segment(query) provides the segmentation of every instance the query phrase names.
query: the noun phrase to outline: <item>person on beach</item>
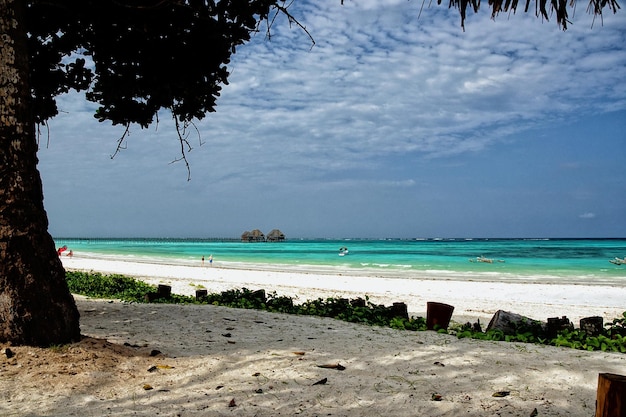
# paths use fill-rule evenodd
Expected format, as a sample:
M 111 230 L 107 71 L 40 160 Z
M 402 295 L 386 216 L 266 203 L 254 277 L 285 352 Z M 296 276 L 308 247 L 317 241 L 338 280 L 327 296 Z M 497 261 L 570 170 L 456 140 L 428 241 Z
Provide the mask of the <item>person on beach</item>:
M 201 261 L 202 266 L 204 266 L 205 258 L 203 254 Z
M 209 257 L 209 262 L 210 266 L 212 266 L 213 260 L 213 258 L 212 253 Z

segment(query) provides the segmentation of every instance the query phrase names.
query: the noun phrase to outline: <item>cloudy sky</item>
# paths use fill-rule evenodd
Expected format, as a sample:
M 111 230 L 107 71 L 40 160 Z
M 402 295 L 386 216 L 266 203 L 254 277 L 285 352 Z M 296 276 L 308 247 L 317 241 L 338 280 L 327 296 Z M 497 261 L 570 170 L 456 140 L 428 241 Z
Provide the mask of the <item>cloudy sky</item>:
M 168 112 L 159 113 L 160 123 L 145 130 L 133 126 L 125 149 L 111 160 L 123 129 L 97 122 L 92 116 L 95 106 L 76 94 L 60 99 L 61 113 L 41 135 L 39 157 L 50 230 L 54 237 L 235 237 L 248 230 L 280 228 L 288 237 L 626 237 L 626 11 L 606 15 L 603 22 L 585 13 L 586 4 L 580 3 L 567 32 L 530 14 L 501 15 L 493 22 L 487 9 L 468 16 L 464 33 L 457 12 L 435 3 L 421 12 L 422 1 L 390 0 L 324 0 L 297 0 L 290 10 L 315 38 L 314 47 L 304 32 L 279 20 L 269 41 L 261 33 L 233 56 L 230 81 L 218 102 L 216 111 L 197 124 L 200 133 L 190 136 L 191 181 L 183 162 L 171 163 L 180 157 L 180 145 Z

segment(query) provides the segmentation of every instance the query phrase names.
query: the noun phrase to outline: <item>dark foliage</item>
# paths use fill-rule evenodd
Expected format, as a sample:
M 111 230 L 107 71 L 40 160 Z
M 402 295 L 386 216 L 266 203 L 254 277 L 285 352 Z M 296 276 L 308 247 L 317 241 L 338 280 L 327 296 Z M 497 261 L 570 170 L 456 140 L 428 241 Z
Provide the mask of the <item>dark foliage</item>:
M 259 22 L 267 18 L 276 0 L 205 1 L 201 0 L 142 0 L 128 1 L 106 0 L 63 0 L 49 1 L 29 0 L 27 4 L 27 26 L 31 64 L 31 82 L 36 122 L 40 123 L 57 114 L 55 96 L 70 89 L 87 90 L 87 99 L 100 104 L 96 116 L 100 121 L 109 120 L 114 124 L 128 125 L 135 122 L 145 128 L 152 123 L 157 112 L 161 108 L 170 109 L 179 122 L 185 122 L 203 118 L 207 112 L 212 112 L 222 84 L 227 84 L 228 71 L 226 66 L 237 47 L 247 41 Z M 94 71 L 85 65 L 85 57 L 90 57 L 94 64 Z
M 577 0 L 534 0 L 536 17 L 537 16 L 548 21 L 552 15 L 556 15 L 557 24 L 565 31 L 569 23 L 568 7 L 574 8 Z M 604 8 L 607 8 L 615 13 L 621 8 L 616 0 L 589 0 L 587 11 L 602 18 Z M 488 3 L 491 10 L 493 19 L 502 12 L 509 12 L 516 13 L 519 1 L 517 0 L 489 0 Z M 468 5 L 475 11 L 473 12 L 478 12 L 480 5 L 480 0 L 450 0 L 449 7 L 454 7 L 458 9 L 461 16 L 461 24 L 464 29 L 464 24 Z M 528 12 L 531 5 L 531 0 L 525 0 L 524 5 L 524 12 Z M 442 0 L 438 0 L 439 5 Z

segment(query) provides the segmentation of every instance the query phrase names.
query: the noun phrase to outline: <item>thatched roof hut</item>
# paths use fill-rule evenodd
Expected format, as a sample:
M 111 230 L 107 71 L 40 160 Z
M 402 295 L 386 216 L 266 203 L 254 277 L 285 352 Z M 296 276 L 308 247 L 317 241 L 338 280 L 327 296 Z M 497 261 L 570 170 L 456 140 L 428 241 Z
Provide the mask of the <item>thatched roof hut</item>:
M 275 242 L 284 241 L 285 239 L 285 235 L 278 229 L 273 229 L 267 236 L 267 241 L 270 242 Z
M 242 241 L 247 242 L 264 242 L 265 240 L 265 236 L 259 229 L 255 229 L 251 231 L 252 232 L 247 231 L 242 234 L 241 239 Z
M 265 241 L 265 235 L 258 229 L 254 229 L 251 233 L 251 237 L 253 241 Z

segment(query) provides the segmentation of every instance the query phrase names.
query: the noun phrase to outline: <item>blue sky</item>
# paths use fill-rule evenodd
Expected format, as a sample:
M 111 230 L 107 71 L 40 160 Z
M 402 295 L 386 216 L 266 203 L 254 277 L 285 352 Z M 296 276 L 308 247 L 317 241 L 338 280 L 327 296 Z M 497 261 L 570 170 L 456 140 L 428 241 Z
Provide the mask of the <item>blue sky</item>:
M 468 16 L 464 33 L 457 12 L 442 5 L 425 8 L 417 19 L 422 2 L 401 0 L 318 1 L 297 0 L 290 10 L 316 39 L 314 47 L 302 31 L 279 20 L 269 41 L 260 33 L 232 57 L 230 83 L 219 98 L 216 111 L 197 123 L 200 138 L 190 135 L 191 182 L 183 162 L 170 163 L 179 157 L 180 147 L 169 113 L 162 110 L 158 123 L 145 130 L 133 126 L 124 150 L 111 160 L 122 129 L 93 119 L 94 106 L 77 93 L 59 99 L 61 114 L 51 121 L 49 131 L 41 130 L 39 158 L 51 235 L 55 237 L 235 237 L 248 230 L 280 228 L 288 237 L 626 237 L 626 11 L 606 15 L 602 23 L 579 7 L 567 32 L 530 14 L 501 15 L 493 22 L 487 9 Z

